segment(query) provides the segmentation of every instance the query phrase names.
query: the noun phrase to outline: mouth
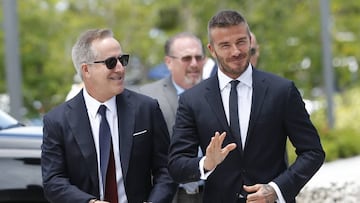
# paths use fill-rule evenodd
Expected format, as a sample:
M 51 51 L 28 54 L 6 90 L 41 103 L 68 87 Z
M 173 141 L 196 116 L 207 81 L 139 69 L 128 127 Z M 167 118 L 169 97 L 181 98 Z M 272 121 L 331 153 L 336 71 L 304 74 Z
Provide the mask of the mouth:
M 241 64 L 245 61 L 246 63 L 247 59 L 247 55 L 245 54 L 243 54 L 236 57 L 232 58 L 231 58 L 229 62 L 237 64 Z
M 196 71 L 198 72 L 189 72 L 186 74 L 192 77 L 199 77 L 200 73 L 201 72 Z
M 125 77 L 121 76 L 110 76 L 109 79 L 113 81 L 123 81 L 123 78 Z

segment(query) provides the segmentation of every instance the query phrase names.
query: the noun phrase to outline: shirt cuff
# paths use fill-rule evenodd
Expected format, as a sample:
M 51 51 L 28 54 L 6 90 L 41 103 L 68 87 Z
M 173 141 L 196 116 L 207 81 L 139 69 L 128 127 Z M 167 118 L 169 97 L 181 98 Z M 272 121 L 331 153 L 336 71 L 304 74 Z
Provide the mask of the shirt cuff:
M 275 191 L 277 195 L 277 201 L 275 202 L 280 203 L 286 203 L 286 202 L 281 192 L 281 191 L 275 182 L 270 182 L 269 184 Z
M 205 173 L 204 168 L 204 161 L 206 157 L 207 156 L 204 156 L 200 159 L 199 164 L 199 169 L 201 174 L 200 179 L 202 180 L 206 180 L 210 174 L 214 171 L 214 169 Z

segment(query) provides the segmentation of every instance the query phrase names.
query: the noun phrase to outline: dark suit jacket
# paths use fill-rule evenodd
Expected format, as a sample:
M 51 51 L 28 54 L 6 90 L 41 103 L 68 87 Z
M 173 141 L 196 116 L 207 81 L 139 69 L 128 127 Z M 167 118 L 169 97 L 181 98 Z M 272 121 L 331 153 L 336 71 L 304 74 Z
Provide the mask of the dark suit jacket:
M 236 143 L 238 149 L 232 150 L 222 163 L 218 165 L 211 175 L 206 180 L 204 196 L 204 203 L 235 203 L 239 193 L 244 193 L 242 186 L 273 181 L 278 185 L 284 197 L 287 202 L 294 202 L 297 194 L 304 185 L 322 165 L 324 158 L 324 153 L 316 130 L 310 120 L 299 92 L 292 82 L 274 75 L 253 69 L 253 92 L 249 126 L 244 151 L 241 147 L 240 137 L 232 136 L 223 107 L 217 75 L 206 80 L 181 95 L 172 139 L 170 147 L 169 170 L 175 181 L 182 182 L 199 179 L 200 173 L 198 168 L 200 158 L 196 157 L 197 146 L 200 145 L 204 153 L 212 137 L 216 131 L 222 132 L 226 131 L 227 135 L 223 144 Z M 284 157 L 287 137 L 296 148 L 298 158 L 288 169 Z
M 176 187 L 168 173 L 167 166 L 167 155 L 169 143 L 169 136 L 163 116 L 156 100 L 125 89 L 123 93 L 116 96 L 116 102 L 118 114 L 119 136 L 120 156 L 125 189 L 129 203 L 141 203 L 146 200 L 166 203 L 171 201 L 176 191 Z M 92 198 L 99 198 L 99 187 L 96 151 L 82 90 L 77 96 L 47 113 L 44 117 L 44 135 L 42 149 L 42 167 L 44 190 L 46 197 L 52 202 L 73 202 L 86 203 Z M 146 132 L 138 135 L 134 134 L 145 130 Z

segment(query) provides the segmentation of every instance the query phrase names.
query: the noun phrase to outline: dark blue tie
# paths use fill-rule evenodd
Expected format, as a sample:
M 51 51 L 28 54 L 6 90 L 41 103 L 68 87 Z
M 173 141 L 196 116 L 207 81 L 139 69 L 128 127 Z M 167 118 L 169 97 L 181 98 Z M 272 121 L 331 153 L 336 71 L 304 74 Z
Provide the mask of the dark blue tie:
M 104 200 L 108 201 L 112 203 L 118 203 L 117 197 L 117 193 L 116 174 L 114 157 L 111 134 L 110 128 L 106 118 L 106 105 L 100 105 L 98 112 L 101 116 L 101 119 L 99 131 L 100 158 L 100 162 L 101 174 L 103 182 L 104 194 Z
M 241 137 L 239 119 L 238 105 L 238 101 L 237 86 L 240 81 L 236 80 L 233 80 L 229 83 L 231 84 L 231 88 L 229 100 L 229 105 L 230 123 L 231 133 L 236 137 L 240 139 L 240 144 L 241 142 Z

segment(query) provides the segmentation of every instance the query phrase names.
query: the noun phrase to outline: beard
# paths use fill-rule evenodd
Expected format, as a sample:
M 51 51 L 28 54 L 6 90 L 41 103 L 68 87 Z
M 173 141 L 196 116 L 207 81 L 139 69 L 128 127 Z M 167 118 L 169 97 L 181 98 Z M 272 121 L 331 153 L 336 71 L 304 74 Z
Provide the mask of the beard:
M 185 83 L 186 84 L 190 86 L 193 86 L 201 82 L 202 78 L 200 77 L 195 78 L 193 77 L 186 76 L 184 81 Z M 201 77 L 201 74 L 200 75 Z
M 248 53 L 240 55 L 238 56 L 243 59 L 228 59 L 220 56 L 215 52 L 214 52 L 216 56 L 216 60 L 220 70 L 225 74 L 230 77 L 234 79 L 240 76 L 247 68 L 250 62 L 250 50 Z M 235 61 L 239 61 L 241 60 L 245 60 L 245 63 L 235 66 L 235 67 L 228 63 Z

